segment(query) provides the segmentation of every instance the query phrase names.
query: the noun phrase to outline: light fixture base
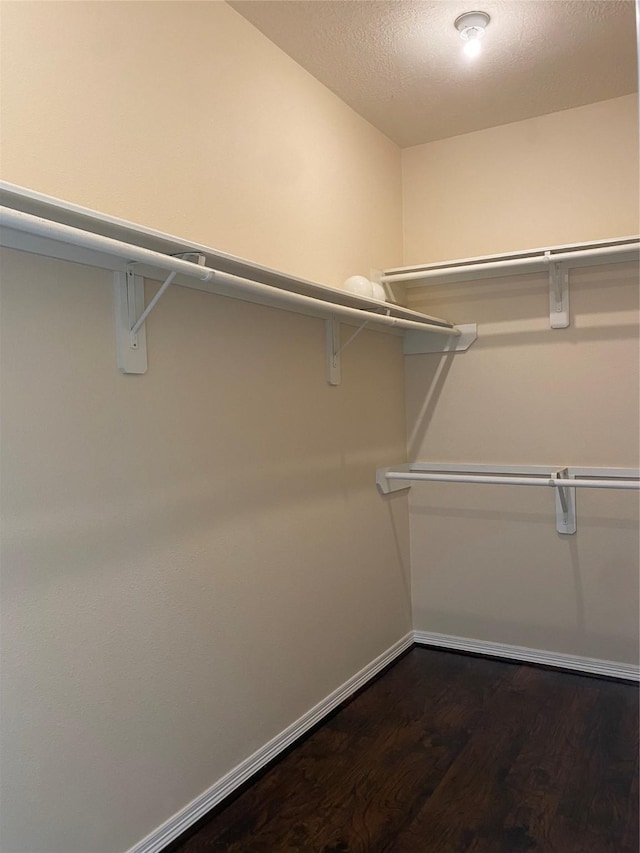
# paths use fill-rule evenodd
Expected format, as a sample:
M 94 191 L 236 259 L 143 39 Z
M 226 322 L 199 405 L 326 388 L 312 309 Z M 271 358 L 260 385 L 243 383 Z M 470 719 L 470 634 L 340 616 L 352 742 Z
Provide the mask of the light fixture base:
M 471 11 L 458 16 L 454 22 L 454 26 L 458 31 L 462 39 L 466 41 L 472 38 L 477 38 L 484 34 L 484 31 L 490 21 L 490 17 L 487 13 L 480 11 Z

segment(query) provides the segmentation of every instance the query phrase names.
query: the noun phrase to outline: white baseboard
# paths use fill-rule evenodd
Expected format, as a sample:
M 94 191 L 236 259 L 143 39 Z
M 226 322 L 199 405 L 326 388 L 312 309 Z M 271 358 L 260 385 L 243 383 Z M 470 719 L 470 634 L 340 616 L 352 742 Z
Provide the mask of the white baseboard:
M 451 649 L 516 660 L 572 670 L 576 672 L 600 675 L 636 681 L 640 681 L 640 668 L 634 665 L 522 647 L 423 631 L 414 631 L 413 636 L 416 644 Z
M 640 677 L 640 668 L 634 665 L 601 660 L 429 632 L 413 631 L 397 642 L 265 745 L 246 759 L 207 790 L 133 847 L 126 853 L 159 853 L 214 807 L 283 751 L 374 677 L 386 666 L 414 644 L 444 648 L 540 664 L 580 672 L 638 681 Z
M 159 853 L 209 811 L 332 711 L 370 680 L 414 643 L 414 634 L 410 632 L 347 681 L 265 745 L 243 761 L 206 791 L 129 850 L 128 853 Z

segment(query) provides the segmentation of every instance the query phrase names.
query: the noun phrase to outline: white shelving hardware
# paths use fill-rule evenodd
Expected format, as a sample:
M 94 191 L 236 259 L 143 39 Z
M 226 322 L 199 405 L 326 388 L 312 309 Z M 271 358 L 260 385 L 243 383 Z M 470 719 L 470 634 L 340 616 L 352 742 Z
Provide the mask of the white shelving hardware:
M 510 275 L 518 275 L 547 269 L 549 276 L 549 297 L 550 325 L 552 329 L 566 328 L 570 325 L 569 304 L 569 270 L 576 267 L 633 261 L 638 261 L 640 254 L 640 237 L 633 236 L 586 243 L 581 243 L 502 254 L 390 269 L 385 270 L 380 280 L 387 287 L 399 282 L 407 287 L 452 284 Z
M 5 182 L 0 182 L 0 245 L 23 251 L 113 271 L 115 283 L 117 362 L 122 373 L 143 373 L 147 370 L 145 321 L 169 286 L 175 285 L 192 288 L 324 319 L 326 323 L 327 379 L 332 386 L 340 383 L 340 356 L 356 335 L 341 343 L 340 324 L 356 325 L 358 332 L 367 328 L 398 335 L 411 335 L 406 344 L 406 353 L 464 351 L 476 337 L 475 325 L 458 327 L 449 321 L 427 315 L 390 303 L 354 295 L 338 289 L 307 281 L 195 243 Z M 144 308 L 144 277 L 165 280 L 148 307 Z
M 559 533 L 572 534 L 577 530 L 576 507 L 576 488 L 586 488 L 640 490 L 640 469 L 626 468 L 539 466 L 515 466 L 445 463 L 431 463 L 416 462 L 376 469 L 376 483 L 381 494 L 388 494 L 409 488 L 415 482 L 437 482 L 494 485 L 546 487 L 554 489 L 556 506 L 556 528 Z

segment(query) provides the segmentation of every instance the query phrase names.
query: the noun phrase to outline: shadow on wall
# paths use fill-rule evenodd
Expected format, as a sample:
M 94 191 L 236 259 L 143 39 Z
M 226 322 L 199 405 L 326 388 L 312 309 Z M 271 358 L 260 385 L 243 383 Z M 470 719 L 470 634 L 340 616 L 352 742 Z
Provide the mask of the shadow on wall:
M 494 510 L 455 506 L 420 506 L 413 502 L 411 510 L 412 516 L 440 517 L 450 519 L 468 519 L 484 521 L 507 522 L 525 522 L 529 524 L 537 524 L 553 528 L 555 524 L 555 505 L 551 502 L 548 514 L 529 512 L 510 511 L 503 508 Z M 597 527 L 616 530 L 636 530 L 638 526 L 637 517 L 617 518 L 579 514 L 578 524 L 587 527 Z M 564 539 L 570 538 L 562 534 L 556 534 Z M 509 489 L 514 488 L 508 484 Z
M 501 329 L 499 324 L 485 325 L 479 325 L 479 338 L 475 345 L 479 349 L 484 349 L 496 347 L 513 347 L 519 344 L 528 345 L 548 345 L 558 342 L 549 340 L 549 322 L 546 318 L 539 323 L 540 329 L 524 328 L 521 323 L 517 329 L 504 323 Z M 639 330 L 637 323 L 604 323 L 587 327 L 581 326 L 577 320 L 568 329 L 554 330 L 563 334 L 563 341 L 564 345 L 604 341 L 613 341 L 627 339 L 638 339 Z
M 409 539 L 408 499 L 406 494 L 402 493 L 402 500 L 397 493 L 386 495 L 379 495 L 380 499 L 386 506 L 393 537 L 398 566 L 400 567 L 404 589 L 407 596 L 407 600 L 411 602 L 411 573 Z
M 554 626 L 552 630 L 539 624 L 511 619 L 503 612 L 499 618 L 481 616 L 470 610 L 453 614 L 447 611 L 428 608 L 422 608 L 414 610 L 414 625 L 428 625 L 428 632 L 447 636 L 460 637 L 467 640 L 523 647 L 556 654 L 567 654 L 589 658 L 637 665 L 637 638 L 626 640 L 613 633 L 577 631 L 574 623 L 563 626 Z M 603 656 L 601 650 L 615 648 L 616 653 Z M 585 644 L 577 648 L 577 634 L 580 643 Z
M 424 376 L 427 391 L 420 409 L 414 420 L 415 424 L 407 438 L 409 460 L 415 460 L 421 448 L 439 399 L 445 385 L 448 374 L 453 364 L 456 354 L 446 354 L 438 357 L 429 356 L 425 362 L 426 368 Z M 408 356 L 408 358 L 426 358 L 423 356 Z
M 414 626 L 431 632 L 611 660 L 634 662 L 638 644 L 637 593 L 638 580 L 637 559 L 629 545 L 637 542 L 637 518 L 631 512 L 623 517 L 578 516 L 578 535 L 566 536 L 556 532 L 553 508 L 548 513 L 507 510 L 504 505 L 494 509 L 468 509 L 462 496 L 460 506 L 412 506 L 412 516 L 416 521 L 413 546 L 420 562 L 414 556 Z M 532 526 L 542 531 L 533 539 L 526 530 Z M 518 501 L 541 498 L 540 494 L 518 497 Z M 506 500 L 503 493 L 487 500 Z M 536 541 L 536 546 L 526 547 L 526 543 Z
M 472 448 L 478 457 L 484 454 L 477 433 L 471 438 L 470 425 L 475 417 L 492 445 L 510 422 L 524 442 L 539 423 L 540 406 L 558 406 L 565 421 L 564 437 L 569 435 L 576 421 L 578 395 L 590 400 L 601 391 L 611 398 L 620 379 L 629 382 L 632 396 L 635 392 L 633 375 L 611 366 L 621 358 L 634 358 L 633 371 L 638 360 L 638 265 L 628 263 L 571 270 L 569 328 L 550 329 L 548 278 L 538 273 L 523 276 L 411 289 L 409 307 L 451 318 L 456 323 L 478 323 L 478 339 L 468 352 L 450 356 L 412 355 L 407 362 L 408 449 L 411 459 L 434 459 L 444 452 L 444 458 L 464 460 Z M 626 345 L 626 349 L 602 349 L 603 344 Z M 504 407 L 511 409 L 508 420 L 502 417 Z M 530 423 L 525 413 L 535 408 Z M 502 447 L 494 459 L 503 459 Z M 612 464 L 607 458 L 600 464 Z
M 543 272 L 515 275 L 442 285 L 416 286 L 408 290 L 408 304 L 411 309 L 430 313 L 454 313 L 453 319 L 456 323 L 479 322 L 487 323 L 518 320 L 543 319 L 548 315 L 549 279 Z M 570 302 L 579 305 L 579 314 L 609 314 L 616 312 L 637 311 L 639 306 L 638 279 L 638 265 L 632 262 L 571 269 L 569 273 Z
M 578 542 L 574 535 L 570 535 L 568 543 L 568 548 L 573 578 L 573 583 L 575 594 L 575 628 L 577 633 L 580 638 L 584 638 L 585 630 L 585 601 L 584 588 L 581 570 Z

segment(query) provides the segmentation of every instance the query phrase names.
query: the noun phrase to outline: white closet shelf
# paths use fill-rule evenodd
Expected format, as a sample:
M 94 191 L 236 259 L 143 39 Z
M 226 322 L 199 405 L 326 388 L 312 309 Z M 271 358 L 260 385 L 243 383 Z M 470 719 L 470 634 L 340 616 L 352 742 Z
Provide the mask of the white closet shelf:
M 575 533 L 577 528 L 575 490 L 579 488 L 631 490 L 640 490 L 640 469 L 627 468 L 540 466 L 518 466 L 506 465 L 414 462 L 376 469 L 376 483 L 382 495 L 409 488 L 413 482 L 436 482 L 490 485 L 549 487 L 554 489 L 556 497 L 556 528 L 559 533 L 570 534 Z
M 387 269 L 383 272 L 382 281 L 388 283 L 400 282 L 409 287 L 419 287 L 427 285 L 439 285 L 507 275 L 531 273 L 548 268 L 550 263 L 564 263 L 568 268 L 618 262 L 638 260 L 640 249 L 640 236 L 630 236 L 589 242 L 526 250 L 515 252 L 483 256 Z
M 465 350 L 475 338 L 475 326 L 456 327 L 453 323 L 393 304 L 351 294 L 341 290 L 301 279 L 219 251 L 195 242 L 186 240 L 5 182 L 0 182 L 0 223 L 2 227 L 1 245 L 19 250 L 112 270 L 116 278 L 118 365 L 123 372 L 142 373 L 146 371 L 146 344 L 143 324 L 158 297 L 144 310 L 143 277 L 158 278 L 158 271 L 169 273 L 159 296 L 171 283 L 321 318 L 327 321 L 327 368 L 330 385 L 340 382 L 340 354 L 355 336 L 342 346 L 339 339 L 339 322 L 397 334 L 407 333 L 406 352 L 435 352 Z
M 640 256 L 640 237 L 633 236 L 527 250 L 511 253 L 477 257 L 384 270 L 381 280 L 383 284 L 401 283 L 407 287 L 453 284 L 499 277 L 547 271 L 549 276 L 549 308 L 551 329 L 565 328 L 569 326 L 569 270 L 576 267 L 607 264 L 621 262 L 638 261 Z

